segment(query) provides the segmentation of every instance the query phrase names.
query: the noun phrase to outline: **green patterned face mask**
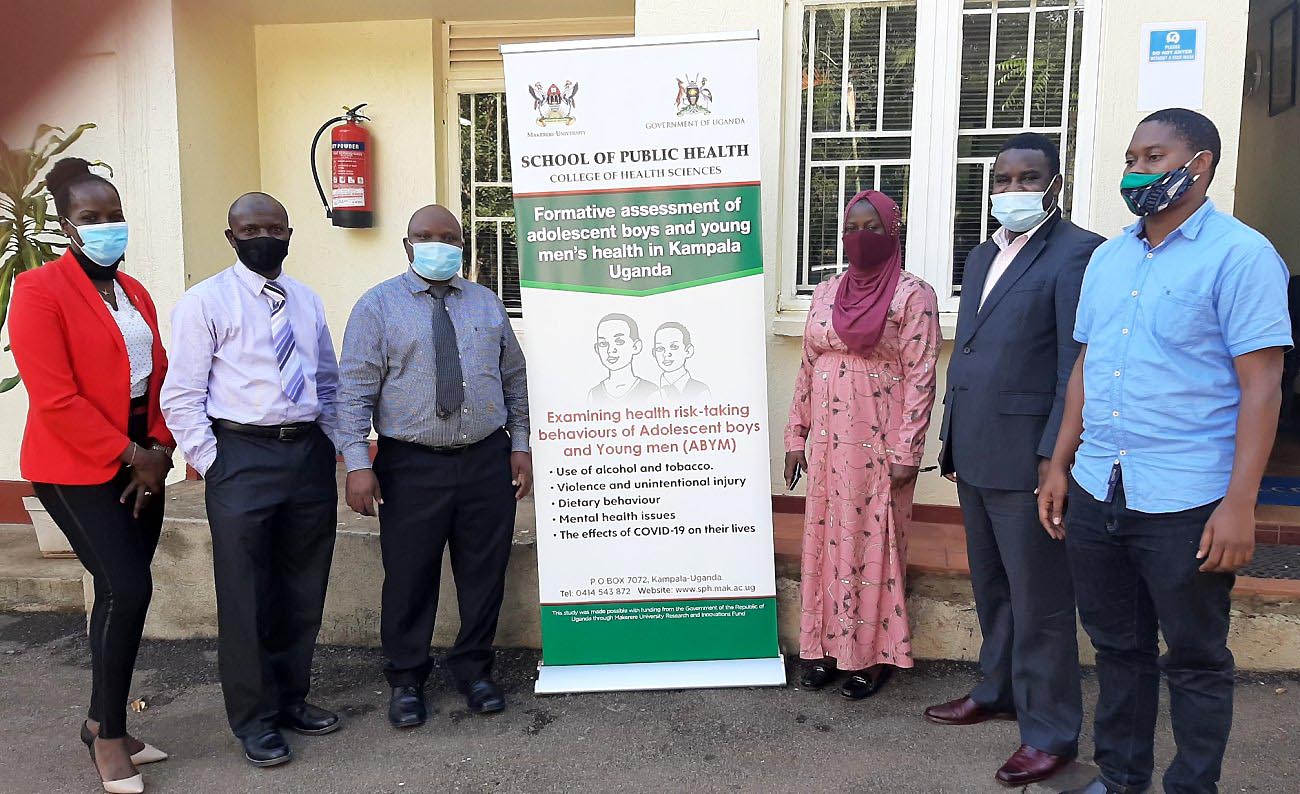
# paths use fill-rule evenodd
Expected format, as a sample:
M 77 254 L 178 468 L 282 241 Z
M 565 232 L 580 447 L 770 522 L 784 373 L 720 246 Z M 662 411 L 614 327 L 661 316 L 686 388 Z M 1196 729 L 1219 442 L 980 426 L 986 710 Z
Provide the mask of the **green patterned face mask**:
M 1192 176 L 1189 170 L 1190 164 L 1206 150 L 1195 154 L 1184 166 L 1169 172 L 1152 174 L 1138 173 L 1126 173 L 1121 180 L 1120 193 L 1131 212 L 1139 216 L 1146 216 L 1156 214 L 1166 209 L 1184 195 L 1198 177 Z

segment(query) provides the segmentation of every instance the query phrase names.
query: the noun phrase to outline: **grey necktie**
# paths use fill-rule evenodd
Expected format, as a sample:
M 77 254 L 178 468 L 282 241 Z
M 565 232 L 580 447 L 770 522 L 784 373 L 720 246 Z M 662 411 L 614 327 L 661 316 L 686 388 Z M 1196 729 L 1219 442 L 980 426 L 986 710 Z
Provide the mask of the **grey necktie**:
M 433 313 L 432 324 L 435 358 L 435 381 L 437 414 L 440 419 L 447 419 L 460 410 L 464 401 L 464 383 L 455 329 L 446 306 L 446 298 L 449 288 L 430 287 L 429 292 L 433 300 Z

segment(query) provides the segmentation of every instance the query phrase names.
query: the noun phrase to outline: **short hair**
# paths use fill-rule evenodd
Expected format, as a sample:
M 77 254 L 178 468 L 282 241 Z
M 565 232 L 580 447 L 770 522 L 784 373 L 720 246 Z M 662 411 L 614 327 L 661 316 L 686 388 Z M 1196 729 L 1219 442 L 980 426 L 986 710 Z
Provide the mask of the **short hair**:
M 47 188 L 53 197 L 56 211 L 59 216 L 65 217 L 71 198 L 71 189 L 77 185 L 97 182 L 105 184 L 116 192 L 116 187 L 107 179 L 90 171 L 91 163 L 77 156 L 60 159 L 47 173 L 45 180 Z
M 233 230 L 235 213 L 243 211 L 246 205 L 257 205 L 277 209 L 284 214 L 287 222 L 289 217 L 286 207 L 277 199 L 269 194 L 259 191 L 252 191 L 243 194 L 233 201 L 228 209 L 228 224 Z
M 1015 150 L 1032 150 L 1042 152 L 1047 159 L 1053 177 L 1061 173 L 1059 149 L 1050 139 L 1041 134 L 1032 132 L 1026 132 L 1014 135 L 1005 141 L 999 151 L 999 155 L 1004 152 Z
M 626 323 L 628 327 L 630 335 L 633 341 L 640 341 L 639 327 L 635 320 L 628 315 L 621 313 L 610 313 L 601 318 L 597 327 L 601 324 L 612 321 L 620 321 Z
M 674 329 L 679 331 L 686 346 L 692 346 L 691 334 L 687 328 L 682 324 L 678 322 L 664 322 L 656 331 L 656 336 L 660 330 Z
M 1142 120 L 1141 124 L 1152 122 L 1165 124 L 1172 128 L 1176 134 L 1196 152 L 1207 151 L 1212 152 L 1212 167 L 1216 168 L 1220 161 L 1222 144 L 1220 134 L 1215 124 L 1206 116 L 1195 111 L 1183 108 L 1168 108 L 1152 113 Z

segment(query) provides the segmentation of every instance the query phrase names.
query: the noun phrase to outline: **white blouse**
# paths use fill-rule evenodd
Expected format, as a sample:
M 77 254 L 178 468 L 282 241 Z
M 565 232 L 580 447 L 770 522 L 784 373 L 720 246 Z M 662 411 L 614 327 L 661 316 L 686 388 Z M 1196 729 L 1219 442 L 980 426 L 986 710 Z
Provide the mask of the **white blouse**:
M 118 326 L 126 346 L 130 363 L 131 398 L 137 398 L 147 394 L 153 367 L 152 356 L 153 332 L 138 310 L 127 297 L 119 284 L 114 280 L 114 288 L 118 310 L 114 311 L 110 304 L 108 308 Z

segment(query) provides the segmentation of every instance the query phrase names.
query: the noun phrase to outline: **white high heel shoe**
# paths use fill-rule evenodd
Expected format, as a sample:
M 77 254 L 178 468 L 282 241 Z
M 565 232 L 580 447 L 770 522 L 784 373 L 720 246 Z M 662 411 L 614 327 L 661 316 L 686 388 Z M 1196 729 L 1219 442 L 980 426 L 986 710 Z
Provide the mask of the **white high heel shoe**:
M 130 760 L 134 766 L 138 767 L 143 765 L 167 760 L 170 756 L 165 752 L 147 743 L 141 743 L 145 745 L 141 750 L 131 756 Z M 83 723 L 81 733 L 81 738 L 88 748 L 91 749 L 95 736 L 90 730 L 87 724 Z
M 103 781 L 102 785 L 104 790 L 108 794 L 144 794 L 145 790 L 143 778 L 141 774 L 136 774 L 135 776 L 124 779 L 112 781 Z
M 144 794 L 145 790 L 143 776 L 139 773 L 129 778 L 110 781 L 101 780 L 104 791 L 108 794 Z M 148 755 L 152 761 L 167 759 L 167 754 L 145 743 L 144 749 L 131 757 L 133 765 L 138 764 L 136 756 Z M 83 722 L 81 733 L 81 738 L 88 748 L 92 762 L 95 763 L 94 737 L 87 724 Z
M 148 764 L 164 761 L 168 759 L 169 755 L 165 752 L 145 742 L 143 750 L 132 755 L 130 761 L 137 767 Z

